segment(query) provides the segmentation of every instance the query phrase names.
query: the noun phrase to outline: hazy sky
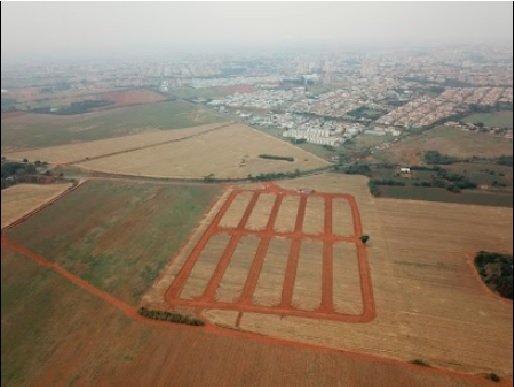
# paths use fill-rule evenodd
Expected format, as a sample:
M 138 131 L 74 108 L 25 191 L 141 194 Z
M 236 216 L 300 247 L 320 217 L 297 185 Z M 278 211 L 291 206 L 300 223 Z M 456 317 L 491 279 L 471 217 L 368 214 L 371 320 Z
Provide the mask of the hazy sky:
M 186 49 L 196 50 L 237 47 L 245 47 L 317 45 L 399 44 L 501 42 L 512 42 L 513 2 L 302 2 L 9 2 L 1 1 L 1 60 L 31 59 L 98 56 L 121 54 L 129 54 L 135 57 L 161 50 L 169 52 Z

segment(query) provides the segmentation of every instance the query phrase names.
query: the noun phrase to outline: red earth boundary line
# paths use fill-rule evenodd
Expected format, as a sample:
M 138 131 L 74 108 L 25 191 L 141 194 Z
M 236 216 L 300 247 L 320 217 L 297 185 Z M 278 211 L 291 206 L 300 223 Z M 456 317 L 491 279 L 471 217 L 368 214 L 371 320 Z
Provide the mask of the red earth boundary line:
M 300 317 L 353 322 L 369 322 L 375 318 L 375 314 L 370 271 L 365 248 L 359 238 L 362 232 L 360 217 L 355 199 L 350 194 L 310 193 L 282 190 L 271 184 L 267 184 L 263 190 L 237 189 L 232 191 L 194 248 L 165 294 L 165 300 L 171 306 L 188 306 L 200 311 L 204 309 L 218 309 L 235 311 L 300 316 Z M 347 314 L 334 311 L 333 300 L 333 242 L 351 242 L 357 246 L 358 269 L 363 309 L 361 314 Z M 322 301 L 316 310 L 302 310 L 292 305 L 294 286 L 302 239 L 310 239 L 323 241 L 323 270 Z M 292 240 L 283 281 L 282 297 L 278 305 L 268 306 L 253 304 L 252 296 L 259 278 L 270 241 L 272 237 L 284 237 Z M 248 235 L 254 235 L 261 238 L 240 295 L 236 302 L 219 302 L 214 298 L 219 285 L 241 238 Z M 211 237 L 223 233 L 230 235 L 230 239 L 202 295 L 191 299 L 181 298 L 180 293 L 200 255 Z M 355 235 L 349 236 L 340 236 L 332 235 L 332 202 L 334 197 L 346 199 L 350 206 Z M 318 234 L 307 234 L 302 232 L 304 218 L 308 199 L 311 195 L 324 198 L 325 207 L 324 231 Z M 273 229 L 283 197 L 290 194 L 300 195 L 300 200 L 293 232 L 275 232 Z M 245 226 L 261 193 L 273 193 L 277 195 L 269 216 L 266 228 L 261 230 L 247 230 Z M 237 196 L 244 192 L 253 194 L 237 226 L 231 228 L 219 227 L 221 220 Z
M 256 252 L 254 259 L 246 280 L 239 302 L 243 304 L 248 304 L 251 302 L 251 298 L 255 290 L 264 262 L 264 260 L 267 254 L 271 237 L 262 237 Z M 266 227 L 266 231 L 272 232 L 278 215 L 279 208 L 285 195 L 279 192 L 276 197 L 274 204 L 271 210 L 269 219 Z
M 83 184 L 88 181 L 80 181 L 65 190 L 53 198 L 43 203 L 38 207 L 27 213 L 23 215 L 19 218 L 2 228 L 2 232 L 12 228 L 24 222 L 34 215 L 40 212 L 47 207 L 51 205 L 64 196 L 73 191 Z
M 178 296 L 198 259 L 200 254 L 204 249 L 213 233 L 217 225 L 237 195 L 237 191 L 232 191 L 216 215 L 211 223 L 204 232 L 202 236 L 188 258 L 185 263 L 181 268 L 171 285 L 165 293 L 165 299 L 171 299 Z
M 323 286 L 322 293 L 322 301 L 318 310 L 324 312 L 333 312 L 334 307 L 333 304 L 333 242 L 329 241 L 324 241 L 323 246 L 323 261 L 322 282 Z M 325 197 L 324 231 L 326 235 L 332 235 L 332 215 L 333 205 L 331 197 Z
M 291 245 L 290 252 L 288 257 L 283 285 L 282 299 L 280 305 L 282 308 L 286 307 L 290 308 L 291 306 L 293 295 L 294 285 L 301 246 L 301 239 L 294 239 Z M 296 220 L 295 219 L 294 233 L 300 233 L 302 229 L 307 201 L 307 195 L 302 195 L 300 199 Z
M 42 266 L 52 270 L 96 297 L 116 308 L 133 320 L 164 329 L 202 329 L 210 333 L 228 337 L 233 337 L 251 340 L 255 342 L 277 345 L 286 345 L 304 350 L 326 353 L 337 353 L 370 362 L 388 364 L 399 367 L 409 368 L 416 371 L 449 376 L 483 385 L 491 385 L 491 383 L 480 376 L 466 374 L 447 369 L 417 366 L 397 359 L 376 356 L 372 354 L 333 348 L 317 344 L 303 343 L 281 338 L 272 337 L 244 331 L 228 329 L 216 326 L 209 323 L 203 328 L 176 324 L 172 325 L 168 322 L 147 319 L 139 315 L 133 307 L 94 286 L 88 282 L 67 271 L 59 265 L 46 259 L 40 255 L 30 250 L 20 243 L 10 240 L 6 235 L 2 234 L 0 243 L 9 250 L 20 253 Z M 504 382 L 495 385 L 511 386 L 511 383 Z
M 116 307 L 128 316 L 133 317 L 137 316 L 137 313 L 133 307 L 116 298 L 108 293 L 101 290 L 95 287 L 88 282 L 76 276 L 54 262 L 48 260 L 35 252 L 30 250 L 23 245 L 7 238 L 7 236 L 3 235 L 1 237 L 1 242 L 3 246 L 11 250 L 22 254 L 30 258 L 40 265 L 48 268 L 60 274 L 73 283 L 106 302 Z
M 214 300 L 216 292 L 232 256 L 239 242 L 241 235 L 234 235 L 230 240 L 222 256 L 217 265 L 213 274 L 206 287 L 203 295 L 199 301 Z M 240 220 L 237 228 L 240 230 L 244 228 L 251 214 L 260 195 L 260 192 L 254 192 L 249 202 L 243 216 Z

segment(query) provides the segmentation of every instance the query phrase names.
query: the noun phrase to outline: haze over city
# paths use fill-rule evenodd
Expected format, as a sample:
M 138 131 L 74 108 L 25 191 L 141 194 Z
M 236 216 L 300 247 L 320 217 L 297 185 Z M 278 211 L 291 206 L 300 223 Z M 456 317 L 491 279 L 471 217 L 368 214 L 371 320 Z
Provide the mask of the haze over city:
M 119 2 L 2 2 L 1 125 L 1 386 L 194 386 L 255 387 L 284 386 L 405 387 L 513 385 L 513 91 L 512 2 Z
M 191 53 L 258 50 L 263 51 L 276 49 L 346 47 L 358 48 L 396 45 L 473 44 L 509 44 L 512 40 L 512 4 L 507 2 L 246 2 L 13 2 L 3 2 L 2 6 L 1 27 L 2 59 L 9 62 L 20 60 L 45 60 L 107 58 L 135 58 L 139 56 L 162 57 Z

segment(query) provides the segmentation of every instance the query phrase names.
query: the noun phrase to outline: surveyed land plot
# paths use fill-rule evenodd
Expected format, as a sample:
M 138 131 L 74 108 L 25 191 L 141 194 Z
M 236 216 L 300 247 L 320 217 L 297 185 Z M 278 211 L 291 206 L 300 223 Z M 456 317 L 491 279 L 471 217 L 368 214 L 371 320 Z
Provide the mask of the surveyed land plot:
M 177 271 L 165 295 L 166 301 L 173 307 L 187 306 L 200 310 L 218 309 L 244 313 L 249 312 L 298 316 L 309 318 L 358 322 L 371 321 L 374 317 L 373 300 L 366 252 L 359 238 L 362 230 L 355 200 L 351 195 L 283 190 L 272 184 L 267 184 L 263 189 L 234 189 L 226 197 L 201 237 Z M 334 243 L 352 244 L 354 256 L 350 258 L 359 263 L 359 270 L 353 272 L 361 290 L 355 294 L 358 303 L 364 300 L 362 309 L 358 314 L 340 310 L 345 301 L 334 303 L 334 286 Z M 332 203 L 335 198 L 348 201 L 353 232 L 346 236 L 335 236 L 332 231 Z M 276 231 L 275 225 L 281 206 L 287 197 L 298 197 L 293 231 Z M 305 229 L 308 202 L 315 203 L 310 216 L 317 216 L 309 222 L 317 226 Z M 347 254 L 342 254 L 338 259 L 347 259 Z

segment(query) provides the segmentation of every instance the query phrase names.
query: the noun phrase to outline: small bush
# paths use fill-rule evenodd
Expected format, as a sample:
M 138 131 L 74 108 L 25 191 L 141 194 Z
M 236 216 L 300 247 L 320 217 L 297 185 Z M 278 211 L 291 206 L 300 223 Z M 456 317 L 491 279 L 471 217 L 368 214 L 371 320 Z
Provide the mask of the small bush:
M 486 379 L 490 380 L 494 382 L 500 382 L 501 378 L 497 374 L 493 373 L 489 373 L 488 375 L 487 373 Z
M 423 366 L 428 367 L 431 366 L 423 360 L 421 359 L 414 359 L 409 362 L 412 364 Z
M 138 311 L 139 314 L 145 317 L 156 320 L 167 321 L 186 324 L 193 326 L 204 326 L 205 322 L 204 321 L 174 312 L 160 311 L 153 311 L 148 309 L 142 306 Z
M 263 159 L 280 160 L 293 162 L 294 160 L 294 158 L 293 157 L 285 156 L 280 156 L 268 154 L 260 154 L 259 157 Z

